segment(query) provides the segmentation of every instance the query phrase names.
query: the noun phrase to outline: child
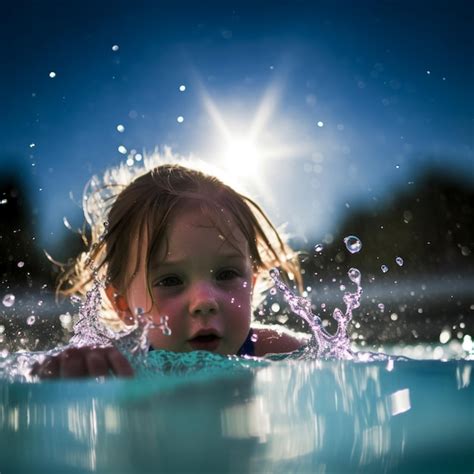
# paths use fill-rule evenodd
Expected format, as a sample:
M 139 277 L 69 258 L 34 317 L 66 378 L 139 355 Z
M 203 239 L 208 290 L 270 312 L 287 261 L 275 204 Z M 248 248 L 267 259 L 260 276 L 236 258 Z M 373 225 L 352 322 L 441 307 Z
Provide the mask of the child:
M 167 315 L 171 335 L 166 335 L 158 328 L 149 330 L 149 340 L 152 348 L 180 352 L 203 350 L 225 355 L 233 354 L 262 356 L 266 354 L 290 352 L 300 348 L 305 342 L 304 337 L 276 327 L 252 325 L 252 305 L 263 287 L 268 287 L 268 269 L 275 267 L 301 287 L 301 277 L 296 255 L 283 240 L 266 215 L 256 203 L 216 178 L 191 168 L 175 164 L 165 164 L 156 167 L 136 178 L 116 195 L 118 176 L 112 186 L 93 183 L 93 192 L 85 198 L 85 215 L 92 228 L 92 240 L 88 260 L 83 254 L 62 277 L 61 290 L 64 294 L 83 294 L 98 275 L 106 280 L 103 312 L 109 322 L 114 319 L 121 324 L 132 324 L 139 308 L 154 322 L 159 323 L 162 316 Z M 81 347 L 68 349 L 58 356 L 49 358 L 33 371 L 41 377 L 102 376 L 111 372 L 124 376 L 132 375 L 133 371 L 125 358 L 114 348 Z M 108 225 L 103 226 L 104 217 Z

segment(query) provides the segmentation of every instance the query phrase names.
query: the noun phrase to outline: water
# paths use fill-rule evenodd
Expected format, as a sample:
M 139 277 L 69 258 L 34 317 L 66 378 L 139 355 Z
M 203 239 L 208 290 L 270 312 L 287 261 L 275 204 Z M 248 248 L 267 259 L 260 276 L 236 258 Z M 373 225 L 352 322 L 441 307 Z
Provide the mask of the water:
M 229 359 L 202 352 L 183 355 L 157 351 L 149 356 L 160 366 L 167 360 L 170 369 L 160 376 L 143 374 L 132 380 L 110 379 L 106 381 L 64 381 L 33 384 L 0 382 L 2 402 L 0 410 L 0 444 L 9 448 L 0 450 L 1 472 L 122 473 L 155 472 L 178 473 L 186 472 L 247 473 L 255 472 L 298 473 L 473 472 L 472 362 L 392 361 L 358 364 L 348 361 L 301 360 L 265 361 Z

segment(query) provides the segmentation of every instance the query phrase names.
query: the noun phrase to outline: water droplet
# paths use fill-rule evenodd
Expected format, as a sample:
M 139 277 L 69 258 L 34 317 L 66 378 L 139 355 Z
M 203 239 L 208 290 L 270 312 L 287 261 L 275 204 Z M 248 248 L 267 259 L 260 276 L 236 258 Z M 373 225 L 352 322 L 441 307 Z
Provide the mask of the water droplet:
M 125 130 L 125 129 L 124 125 L 120 124 L 118 124 L 116 128 L 119 133 L 123 133 Z
M 308 261 L 310 257 L 306 252 L 302 252 L 298 254 L 298 260 L 302 263 L 304 263 Z
M 362 247 L 362 243 L 358 237 L 351 235 L 344 238 L 344 242 L 348 251 L 353 254 L 358 252 L 360 251 Z
M 23 268 L 25 264 L 23 261 L 19 261 L 17 264 L 18 269 L 19 268 Z
M 184 121 L 184 117 L 182 116 L 178 116 L 176 120 L 177 120 L 178 123 L 183 123 Z
M 11 307 L 14 305 L 15 301 L 15 295 L 11 294 L 6 294 L 3 299 L 2 302 L 5 307 Z
M 28 317 L 26 321 L 27 325 L 31 326 L 32 325 L 35 323 L 36 319 L 37 318 L 33 315 L 32 315 Z
M 49 74 L 50 79 L 51 78 L 55 78 L 56 77 L 56 73 L 53 71 L 52 70 Z
M 317 124 L 318 127 L 321 128 L 324 126 L 324 122 L 322 121 L 318 121 Z
M 348 271 L 348 275 L 350 279 L 350 280 L 358 285 L 360 284 L 361 276 L 361 275 L 360 271 L 356 268 L 352 268 Z
M 252 342 L 257 342 L 258 338 L 258 335 L 254 333 L 250 336 L 252 337 L 250 338 Z
M 451 338 L 451 331 L 448 329 L 444 329 L 440 334 L 439 339 L 442 344 L 446 344 Z
M 280 311 L 280 305 L 277 303 L 273 303 L 271 307 L 272 312 L 277 313 Z
M 127 154 L 127 148 L 125 146 L 121 145 L 118 147 L 118 151 L 122 154 Z
M 395 262 L 396 260 L 397 265 L 402 266 L 403 266 L 404 262 L 403 258 L 401 257 L 396 257 Z
M 116 44 L 112 46 L 112 51 L 113 51 L 115 52 L 119 50 L 119 46 Z
M 382 266 L 381 264 L 381 269 L 383 273 L 389 272 L 388 271 L 389 269 L 387 265 L 383 264 Z
M 270 293 L 271 295 L 275 295 L 277 292 L 275 288 L 271 288 L 273 289 L 270 289 Z
M 385 307 L 383 303 L 379 303 L 378 306 L 379 310 L 382 312 L 384 312 Z
M 180 92 L 184 92 L 186 90 L 186 86 L 183 84 L 179 86 L 179 90 Z
M 318 253 L 322 252 L 324 248 L 323 244 L 319 243 L 315 245 L 314 250 Z

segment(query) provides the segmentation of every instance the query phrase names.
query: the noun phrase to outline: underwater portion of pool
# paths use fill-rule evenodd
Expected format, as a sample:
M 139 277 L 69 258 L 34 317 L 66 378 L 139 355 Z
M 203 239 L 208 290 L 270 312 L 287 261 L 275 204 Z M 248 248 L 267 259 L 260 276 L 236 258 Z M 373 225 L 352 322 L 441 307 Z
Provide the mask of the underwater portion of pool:
M 38 384 L 0 382 L 0 473 L 37 472 L 77 473 L 82 472 L 124 473 L 139 472 L 293 473 L 472 472 L 474 468 L 474 388 L 471 381 L 473 361 L 395 361 L 367 363 L 289 360 L 280 362 L 240 364 L 238 368 L 173 375 L 157 375 L 129 380 L 43 382 Z

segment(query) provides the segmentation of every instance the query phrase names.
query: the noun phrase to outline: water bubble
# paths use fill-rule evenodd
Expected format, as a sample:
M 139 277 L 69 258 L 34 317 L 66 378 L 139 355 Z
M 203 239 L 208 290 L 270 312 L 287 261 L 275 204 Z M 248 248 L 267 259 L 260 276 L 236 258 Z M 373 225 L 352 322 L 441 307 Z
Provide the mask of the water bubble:
M 302 252 L 298 254 L 298 260 L 302 263 L 304 263 L 308 261 L 310 257 L 308 253 L 304 252 Z
M 177 120 L 178 123 L 183 123 L 184 121 L 184 117 L 182 116 L 178 116 L 176 120 Z
M 3 299 L 2 302 L 5 307 L 11 307 L 14 305 L 15 301 L 15 295 L 11 294 L 6 294 Z
M 56 77 L 56 73 L 53 71 L 52 70 L 49 74 L 50 79 L 51 78 L 55 78 Z
M 123 133 L 125 130 L 125 129 L 124 125 L 120 124 L 118 124 L 116 128 L 119 133 Z
M 36 146 L 35 143 L 30 143 L 29 147 L 32 148 L 34 148 Z
M 324 248 L 323 244 L 319 243 L 315 245 L 314 249 L 317 253 L 321 253 L 322 252 Z
M 0 201 L 0 205 L 2 205 L 7 204 L 8 200 L 7 199 L 3 199 L 1 200 Z
M 382 312 L 384 312 L 385 307 L 383 303 L 379 303 L 378 306 L 379 310 Z
M 286 314 L 278 314 L 276 318 L 278 322 L 282 324 L 286 324 L 289 318 Z
M 251 336 L 251 338 L 250 338 L 252 342 L 257 342 L 258 338 L 258 335 L 255 333 L 254 332 Z
M 123 154 L 127 154 L 127 148 L 125 146 L 121 145 L 118 148 L 119 153 Z
M 358 237 L 351 235 L 344 238 L 344 242 L 348 251 L 353 254 L 358 252 L 360 251 L 362 247 L 362 243 Z
M 388 271 L 389 269 L 387 265 L 383 264 L 382 266 L 381 264 L 381 269 L 383 273 L 389 272 Z
M 403 266 L 404 262 L 403 258 L 401 257 L 396 257 L 395 262 L 396 260 L 397 265 L 402 266 Z
M 440 334 L 439 339 L 442 344 L 444 344 L 448 342 L 451 338 L 451 331 L 448 329 L 444 329 Z
M 112 51 L 113 51 L 115 52 L 119 50 L 119 46 L 116 44 L 112 46 Z
M 322 121 L 318 121 L 317 124 L 318 127 L 321 128 L 324 126 L 324 122 Z
M 179 86 L 179 90 L 180 92 L 184 92 L 186 90 L 186 86 L 183 84 Z
M 31 326 L 32 325 L 35 323 L 36 319 L 37 318 L 33 315 L 32 315 L 28 317 L 26 321 L 27 325 Z
M 350 279 L 350 280 L 358 285 L 360 284 L 361 276 L 361 275 L 360 271 L 356 268 L 352 268 L 348 271 L 348 275 Z
M 271 307 L 272 312 L 277 313 L 280 311 L 280 305 L 277 303 L 273 303 Z
M 78 296 L 74 295 L 70 297 L 70 300 L 73 305 L 78 305 L 82 303 L 82 299 Z
M 19 261 L 17 264 L 17 267 L 20 268 L 24 267 L 25 263 L 23 261 Z
M 0 325 L 0 334 L 3 334 L 5 330 L 5 326 L 4 325 Z
M 273 289 L 270 289 L 270 293 L 271 295 L 275 295 L 277 292 L 275 288 L 271 288 Z

